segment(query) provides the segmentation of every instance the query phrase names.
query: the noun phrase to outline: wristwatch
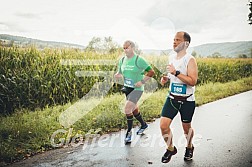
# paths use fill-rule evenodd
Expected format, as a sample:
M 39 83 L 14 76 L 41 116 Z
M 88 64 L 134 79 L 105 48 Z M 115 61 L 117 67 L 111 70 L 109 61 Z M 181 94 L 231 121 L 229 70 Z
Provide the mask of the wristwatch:
M 180 71 L 176 70 L 175 76 L 177 77 L 180 73 Z
M 145 84 L 146 82 L 143 78 L 141 81 L 142 84 Z

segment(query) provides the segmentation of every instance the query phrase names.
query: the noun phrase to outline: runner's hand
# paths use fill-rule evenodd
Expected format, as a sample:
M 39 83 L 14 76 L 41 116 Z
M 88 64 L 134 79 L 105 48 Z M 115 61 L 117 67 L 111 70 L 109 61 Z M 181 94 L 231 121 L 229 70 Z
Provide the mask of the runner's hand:
M 118 73 L 117 72 L 114 76 L 116 80 L 117 80 L 123 77 L 122 74 Z
M 166 84 L 168 80 L 169 79 L 167 75 L 164 75 L 162 76 L 160 81 L 162 86 L 164 86 L 165 82 Z
M 176 71 L 176 70 L 173 64 L 169 64 L 167 67 L 167 69 L 168 73 L 172 73 L 171 74 L 175 75 Z
M 135 86 L 136 87 L 140 87 L 144 84 L 140 81 L 136 83 Z

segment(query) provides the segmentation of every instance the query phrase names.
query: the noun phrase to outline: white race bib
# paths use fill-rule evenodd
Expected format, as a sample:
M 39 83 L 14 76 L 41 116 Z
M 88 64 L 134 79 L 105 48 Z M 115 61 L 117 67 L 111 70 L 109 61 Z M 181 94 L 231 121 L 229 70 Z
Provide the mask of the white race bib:
M 133 80 L 128 78 L 124 78 L 124 85 L 130 87 L 134 87 L 134 81 Z

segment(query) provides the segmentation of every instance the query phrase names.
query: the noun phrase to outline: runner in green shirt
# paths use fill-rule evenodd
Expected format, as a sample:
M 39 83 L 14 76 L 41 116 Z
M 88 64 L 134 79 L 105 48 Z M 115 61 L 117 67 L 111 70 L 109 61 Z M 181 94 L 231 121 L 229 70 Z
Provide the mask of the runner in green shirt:
M 128 41 L 125 41 L 123 46 L 125 54 L 123 58 L 119 60 L 118 71 L 115 75 L 116 80 L 117 79 L 122 78 L 124 79 L 124 86 L 122 90 L 125 93 L 127 101 L 124 109 L 125 115 L 126 113 L 128 129 L 125 138 L 125 144 L 130 143 L 131 141 L 132 132 L 131 132 L 133 125 L 133 115 L 141 124 L 141 126 L 137 132 L 138 136 L 139 135 L 143 134 L 143 132 L 148 126 L 146 122 L 143 119 L 140 113 L 138 108 L 137 103 L 140 98 L 141 97 L 144 90 L 144 86 L 145 82 L 151 78 L 154 74 L 154 71 L 147 61 L 141 57 L 135 54 L 134 49 L 135 49 L 135 45 L 132 41 L 126 40 Z

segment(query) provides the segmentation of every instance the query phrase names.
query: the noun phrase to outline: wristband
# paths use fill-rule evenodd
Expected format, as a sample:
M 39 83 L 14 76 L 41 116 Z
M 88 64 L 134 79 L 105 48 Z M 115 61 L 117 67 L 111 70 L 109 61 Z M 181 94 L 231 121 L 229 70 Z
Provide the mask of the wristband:
M 142 84 L 145 84 L 146 82 L 143 78 L 141 81 Z

